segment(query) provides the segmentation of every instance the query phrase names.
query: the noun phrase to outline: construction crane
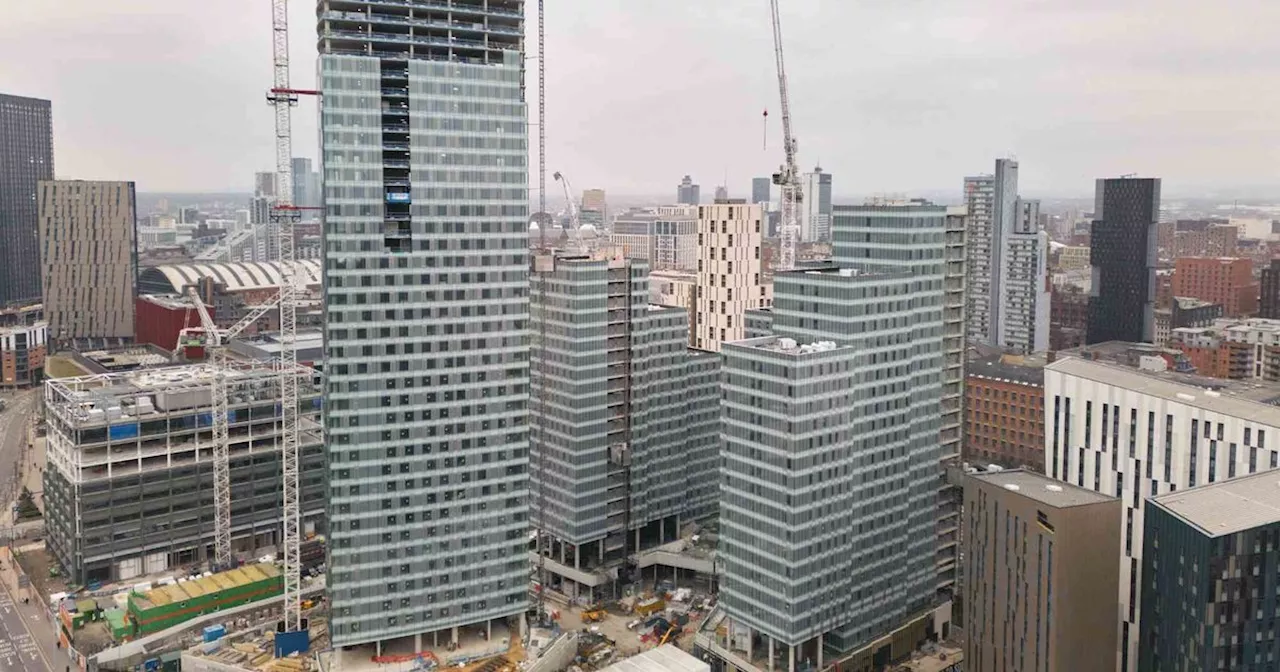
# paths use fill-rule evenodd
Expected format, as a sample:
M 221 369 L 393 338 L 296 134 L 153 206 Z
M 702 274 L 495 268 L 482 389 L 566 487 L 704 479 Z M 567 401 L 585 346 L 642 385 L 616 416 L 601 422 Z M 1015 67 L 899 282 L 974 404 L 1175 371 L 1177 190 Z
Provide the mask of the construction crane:
M 802 196 L 800 176 L 797 166 L 797 141 L 793 134 L 779 13 L 779 0 L 771 0 L 772 23 L 783 132 L 784 162 L 777 173 L 772 176 L 773 183 L 779 185 L 781 194 L 781 245 L 777 270 L 792 270 L 795 266 L 796 247 L 799 233 L 799 213 Z
M 277 227 L 280 273 L 279 314 L 279 383 L 281 399 L 282 535 L 284 589 L 283 631 L 294 632 L 302 630 L 301 601 L 301 505 L 299 475 L 299 374 L 296 355 L 297 329 L 296 321 L 297 295 L 295 228 L 302 209 L 292 202 L 293 185 L 292 164 L 291 111 L 302 95 L 317 96 L 319 91 L 290 88 L 290 79 L 287 0 L 272 0 L 273 60 L 273 87 L 267 92 L 266 101 L 274 107 L 277 186 L 277 199 L 269 218 Z
M 279 304 L 279 294 L 274 296 L 264 304 L 251 308 L 243 318 L 227 329 L 220 329 L 211 316 L 195 287 L 188 287 L 185 294 L 199 315 L 201 326 L 181 329 L 174 354 L 186 347 L 193 332 L 203 333 L 205 356 L 213 365 L 213 379 L 211 383 L 214 468 L 215 548 L 214 567 L 219 570 L 231 567 L 233 560 L 231 541 L 231 506 L 229 462 L 229 421 L 228 406 L 226 344 Z
M 553 178 L 562 183 L 566 200 L 569 217 L 567 232 L 569 239 L 569 251 L 573 253 L 582 253 L 587 252 L 582 237 L 580 218 L 580 211 L 572 197 L 572 189 L 567 179 L 560 171 L 553 173 Z

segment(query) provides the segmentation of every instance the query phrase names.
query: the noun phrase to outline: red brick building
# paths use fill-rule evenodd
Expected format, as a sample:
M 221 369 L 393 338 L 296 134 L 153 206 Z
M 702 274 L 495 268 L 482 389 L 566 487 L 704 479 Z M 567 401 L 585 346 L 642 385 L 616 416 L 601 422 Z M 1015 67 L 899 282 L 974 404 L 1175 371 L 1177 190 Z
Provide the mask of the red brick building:
M 1230 257 L 1184 257 L 1176 260 L 1172 290 L 1174 296 L 1196 298 L 1223 306 L 1224 315 L 1228 317 L 1248 317 L 1256 314 L 1258 309 L 1259 284 L 1253 278 L 1253 264 L 1250 259 Z
M 983 463 L 994 463 L 1004 467 L 1023 466 L 1044 472 L 1044 425 L 1043 360 L 1010 356 L 995 356 L 968 362 L 966 369 L 965 436 L 963 455 L 967 461 Z

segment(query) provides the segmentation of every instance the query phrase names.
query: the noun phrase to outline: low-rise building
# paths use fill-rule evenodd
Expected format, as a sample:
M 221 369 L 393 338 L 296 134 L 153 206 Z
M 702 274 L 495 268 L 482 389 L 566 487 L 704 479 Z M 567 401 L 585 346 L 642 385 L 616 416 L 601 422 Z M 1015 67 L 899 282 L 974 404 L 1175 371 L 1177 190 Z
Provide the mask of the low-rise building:
M 1173 329 L 1169 345 L 1184 352 L 1199 374 L 1216 378 L 1243 379 L 1259 379 L 1280 382 L 1280 320 L 1255 318 L 1242 320 L 1219 319 L 1208 327 Z
M 1251 259 L 1235 257 L 1185 257 L 1177 259 L 1173 276 L 1172 292 L 1175 297 L 1192 297 L 1223 306 L 1224 315 L 1230 317 L 1247 317 L 1257 314 L 1259 287 L 1253 276 L 1253 263 Z
M 43 305 L 36 302 L 0 309 L 0 389 L 24 388 L 39 384 L 44 377 L 45 360 L 48 349 L 48 324 L 43 318 Z
M 1114 669 L 1117 634 L 1114 621 L 1118 606 L 1119 566 L 1122 512 L 1119 499 L 1025 470 L 967 474 L 964 479 L 965 527 L 965 670 L 969 672 L 1020 670 L 1053 672 L 1098 671 Z
M 971 462 L 993 463 L 1006 467 L 1024 466 L 1044 472 L 1044 392 L 1043 385 L 1045 360 L 1043 356 L 1021 356 L 997 355 L 968 362 L 966 369 L 966 385 L 964 458 Z
M 1280 638 L 1276 635 L 1274 618 L 1278 602 L 1275 578 L 1280 569 L 1280 472 L 1272 470 L 1150 498 L 1146 505 L 1142 566 L 1142 631 L 1138 672 L 1156 672 L 1174 669 L 1192 672 L 1227 670 L 1260 672 L 1280 667 Z

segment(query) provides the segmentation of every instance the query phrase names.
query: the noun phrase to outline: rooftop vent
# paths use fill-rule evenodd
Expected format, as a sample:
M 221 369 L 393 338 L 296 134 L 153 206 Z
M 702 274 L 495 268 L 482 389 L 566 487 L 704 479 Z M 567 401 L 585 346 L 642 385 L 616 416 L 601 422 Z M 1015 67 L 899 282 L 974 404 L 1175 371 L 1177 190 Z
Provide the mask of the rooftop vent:
M 1062 486 L 1057 485 L 1053 484 L 1046 485 L 1046 489 L 1053 492 L 1062 492 L 1063 490 Z

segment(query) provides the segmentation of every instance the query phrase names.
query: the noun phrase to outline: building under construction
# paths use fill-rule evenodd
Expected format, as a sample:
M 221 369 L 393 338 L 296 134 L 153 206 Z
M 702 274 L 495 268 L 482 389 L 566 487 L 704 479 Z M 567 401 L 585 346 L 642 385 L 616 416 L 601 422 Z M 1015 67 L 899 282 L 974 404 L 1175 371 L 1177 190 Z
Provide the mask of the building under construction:
M 540 255 L 535 258 L 530 293 L 534 345 L 531 352 L 533 404 L 531 419 L 535 526 L 545 530 L 542 547 L 549 588 L 585 602 L 613 596 L 624 560 L 635 552 L 678 539 L 680 524 L 715 513 L 718 499 L 719 391 L 719 357 L 687 348 L 688 311 L 649 304 L 648 263 L 600 253 L 589 255 Z
M 215 525 L 212 387 L 217 370 L 211 363 L 51 380 L 44 383 L 48 441 L 44 488 L 48 545 L 73 582 L 82 584 L 120 580 L 195 565 L 213 559 Z M 281 533 L 280 400 L 278 363 L 228 363 L 222 377 L 227 383 L 232 546 L 238 557 L 253 557 L 279 543 Z M 322 389 L 313 370 L 298 366 L 300 395 L 299 436 L 303 520 L 306 530 L 324 532 L 324 472 L 323 435 L 319 420 Z

